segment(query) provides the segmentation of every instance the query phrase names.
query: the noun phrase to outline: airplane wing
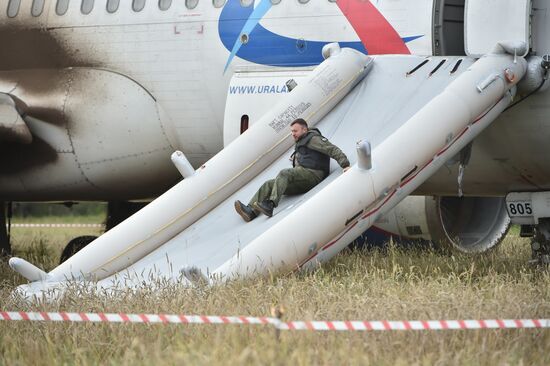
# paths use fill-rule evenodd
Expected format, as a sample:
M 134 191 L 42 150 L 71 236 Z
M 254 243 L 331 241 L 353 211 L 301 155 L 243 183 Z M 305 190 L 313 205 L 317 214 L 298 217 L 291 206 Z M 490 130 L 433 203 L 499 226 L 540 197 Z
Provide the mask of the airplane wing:
M 17 109 L 14 100 L 8 94 L 0 93 L 0 142 L 11 142 L 23 144 L 30 144 L 32 141 L 32 134 Z

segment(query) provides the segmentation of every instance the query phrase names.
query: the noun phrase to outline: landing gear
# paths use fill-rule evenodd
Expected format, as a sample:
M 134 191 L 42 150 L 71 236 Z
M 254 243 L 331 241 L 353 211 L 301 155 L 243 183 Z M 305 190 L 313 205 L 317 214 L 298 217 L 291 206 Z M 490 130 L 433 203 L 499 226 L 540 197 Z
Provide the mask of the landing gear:
M 61 254 L 60 259 L 60 264 L 64 262 L 68 259 L 86 246 L 91 242 L 97 238 L 97 236 L 81 236 L 73 239 L 66 245 Z
M 105 226 L 105 230 L 107 231 L 111 229 L 135 213 L 148 204 L 148 202 L 138 202 L 116 201 L 111 201 L 108 203 L 107 214 L 107 218 Z
M 550 218 L 539 219 L 539 224 L 535 226 L 534 232 L 534 236 L 531 242 L 532 256 L 530 263 L 541 265 L 550 265 Z
M 138 202 L 114 201 L 109 201 L 107 211 L 107 216 L 105 224 L 105 232 L 111 229 L 145 206 L 148 203 Z M 60 257 L 60 264 L 65 261 L 97 238 L 96 236 L 81 236 L 73 239 L 66 245 Z
M 9 230 L 10 230 L 9 223 L 11 216 L 11 205 L 7 204 L 4 202 L 0 202 L 0 258 L 6 257 L 11 254 L 11 250 Z
M 550 202 L 550 191 L 542 191 L 538 192 L 510 192 L 506 197 L 507 210 L 513 224 L 521 224 L 520 237 L 532 237 L 531 242 L 532 257 L 529 263 L 540 265 L 550 266 L 550 205 L 547 204 Z

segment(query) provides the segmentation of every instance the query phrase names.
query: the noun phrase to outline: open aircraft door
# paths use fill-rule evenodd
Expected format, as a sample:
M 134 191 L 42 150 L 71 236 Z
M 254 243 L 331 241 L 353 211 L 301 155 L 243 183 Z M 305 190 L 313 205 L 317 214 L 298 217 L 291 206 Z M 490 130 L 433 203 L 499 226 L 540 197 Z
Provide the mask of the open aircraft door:
M 498 41 L 522 41 L 531 46 L 530 38 L 531 32 L 531 13 L 532 7 L 531 0 L 466 0 L 465 17 L 465 50 L 467 55 L 477 57 L 489 53 Z
M 225 147 L 256 122 L 286 94 L 290 92 L 289 85 L 292 89 L 293 81 L 297 84 L 311 72 L 312 68 L 305 68 L 283 71 L 270 68 L 253 69 L 249 69 L 236 71 L 232 77 L 228 89 L 224 115 L 223 138 Z

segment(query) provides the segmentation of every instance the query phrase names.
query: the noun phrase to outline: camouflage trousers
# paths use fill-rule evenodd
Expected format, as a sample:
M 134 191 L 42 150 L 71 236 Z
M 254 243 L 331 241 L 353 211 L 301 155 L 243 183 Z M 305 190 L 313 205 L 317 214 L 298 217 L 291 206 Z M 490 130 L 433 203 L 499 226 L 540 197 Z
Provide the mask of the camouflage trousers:
M 320 172 L 301 167 L 297 167 L 281 170 L 275 179 L 268 180 L 262 185 L 250 201 L 249 204 L 251 207 L 253 203 L 268 200 L 272 200 L 276 207 L 283 195 L 293 195 L 305 193 L 320 183 L 323 179 Z

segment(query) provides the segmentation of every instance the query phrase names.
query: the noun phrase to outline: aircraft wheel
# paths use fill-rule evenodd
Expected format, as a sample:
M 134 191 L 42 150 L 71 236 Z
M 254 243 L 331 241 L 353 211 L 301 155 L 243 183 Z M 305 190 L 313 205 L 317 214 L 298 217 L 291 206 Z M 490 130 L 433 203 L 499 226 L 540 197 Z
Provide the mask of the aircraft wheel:
M 82 249 L 98 237 L 96 236 L 91 236 L 83 236 L 77 237 L 71 240 L 66 246 L 63 250 L 60 257 L 60 264 L 64 262 L 76 253 Z
M 535 226 L 535 235 L 531 242 L 532 258 L 530 263 L 540 265 L 546 266 L 550 265 L 550 219 L 545 218 L 541 218 L 538 225 Z

